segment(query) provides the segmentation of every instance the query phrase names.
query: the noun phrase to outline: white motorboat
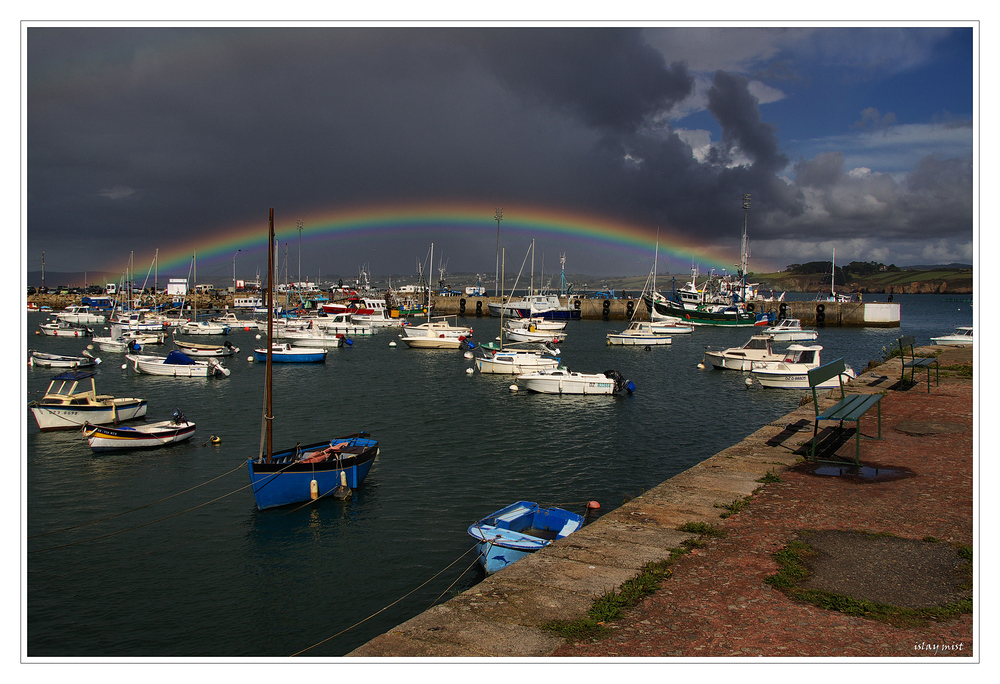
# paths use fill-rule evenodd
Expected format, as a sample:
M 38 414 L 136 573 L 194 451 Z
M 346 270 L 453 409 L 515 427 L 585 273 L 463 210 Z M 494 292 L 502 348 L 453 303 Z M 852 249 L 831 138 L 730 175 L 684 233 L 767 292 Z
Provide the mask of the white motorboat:
M 650 321 L 649 326 L 653 333 L 660 335 L 687 334 L 693 333 L 695 327 L 688 324 L 684 324 L 679 318 L 673 317 L 664 317 Z
M 973 326 L 957 326 L 953 334 L 931 338 L 932 343 L 936 345 L 953 346 L 974 346 Z
M 235 330 L 242 330 L 247 331 L 252 330 L 256 330 L 258 326 L 256 320 L 248 319 L 239 319 L 236 314 L 230 311 L 225 313 L 221 316 L 214 317 L 210 322 L 228 327 L 230 331 Z
M 28 403 L 40 430 L 78 429 L 86 423 L 101 425 L 116 423 L 144 416 L 147 409 L 147 400 L 138 398 L 117 398 L 111 395 L 98 395 L 95 388 L 93 371 L 70 371 L 54 376 L 42 399 Z
M 810 389 L 808 371 L 820 366 L 820 351 L 824 348 L 820 345 L 807 345 L 791 344 L 780 361 L 757 361 L 752 364 L 751 375 L 765 387 L 793 389 Z M 846 367 L 845 373 L 832 378 L 817 386 L 822 389 L 840 387 L 840 377 L 845 382 L 857 376 L 851 367 Z
M 773 340 L 779 342 L 792 341 L 815 340 L 818 336 L 818 331 L 814 329 L 806 329 L 802 328 L 800 319 L 786 318 L 781 320 L 775 325 L 764 329 L 763 333 L 771 336 Z
M 59 319 L 71 324 L 84 325 L 98 325 L 103 324 L 105 320 L 105 316 L 88 306 L 80 305 L 70 305 L 61 312 L 53 314 Z
M 633 320 L 625 330 L 617 333 L 607 333 L 607 345 L 640 346 L 660 346 L 673 344 L 671 336 L 654 332 L 650 322 Z
M 506 321 L 504 328 L 504 333 L 507 338 L 515 342 L 553 343 L 557 344 L 565 341 L 566 335 L 564 331 L 548 329 L 540 329 L 534 324 L 522 319 L 515 319 Z
M 750 371 L 754 362 L 781 361 L 786 357 L 783 352 L 776 353 L 772 346 L 772 338 L 767 335 L 754 335 L 741 347 L 730 348 L 725 350 L 706 350 L 705 359 L 709 361 L 714 368 L 723 369 Z
M 375 326 L 367 322 L 357 322 L 352 314 L 338 313 L 313 318 L 304 326 L 303 330 L 319 330 L 328 335 L 333 334 L 338 334 L 350 336 L 366 336 L 375 334 L 376 330 Z
M 316 329 L 312 330 L 290 330 L 285 332 L 282 336 L 291 346 L 311 346 L 325 348 L 332 348 L 344 346 L 347 339 L 343 333 L 327 332 L 321 329 Z
M 547 394 L 602 395 L 609 395 L 624 389 L 630 394 L 635 390 L 634 383 L 624 378 L 616 371 L 607 371 L 603 373 L 581 373 L 562 368 L 554 368 L 518 375 L 516 380 L 530 391 Z
M 93 357 L 87 350 L 83 351 L 81 356 L 77 356 L 61 355 L 29 350 L 29 365 L 33 366 L 53 368 L 77 368 L 96 365 L 101 362 L 100 358 Z
M 195 357 L 220 357 L 231 356 L 240 351 L 238 347 L 233 346 L 232 343 L 227 340 L 221 345 L 202 344 L 178 340 L 174 339 L 174 345 L 181 351 L 188 356 Z
M 110 352 L 141 351 L 142 345 L 132 340 L 121 337 L 115 337 L 111 336 L 101 337 L 95 336 L 92 340 L 93 344 L 97 345 L 101 351 Z
M 564 320 L 547 319 L 539 317 L 531 317 L 527 319 L 520 319 L 528 325 L 534 325 L 537 331 L 563 331 L 566 329 L 568 321 Z
M 58 319 L 51 319 L 38 325 L 41 333 L 46 336 L 69 337 L 83 337 L 92 336 L 93 331 L 86 327 L 74 324 Z
M 179 326 L 178 331 L 187 335 L 227 335 L 230 329 L 229 325 L 208 320 L 209 321 L 188 321 Z
M 169 352 L 165 357 L 150 355 L 127 354 L 126 359 L 132 363 L 135 371 L 144 374 L 175 377 L 210 377 L 214 376 L 227 377 L 232 372 L 213 357 L 206 360 L 196 360 L 177 350 Z
M 157 334 L 158 333 L 163 333 L 165 327 L 163 321 L 157 318 L 151 317 L 147 317 L 146 312 L 130 312 L 110 321 L 113 330 L 114 325 L 119 325 L 123 331 L 128 331 Z
M 402 328 L 401 339 L 408 347 L 415 348 L 458 349 L 473 333 L 472 327 L 453 325 L 449 323 L 449 317 L 441 317 L 418 325 L 407 325 Z M 457 322 L 457 318 L 451 316 L 450 318 Z
M 497 347 L 490 343 L 479 346 L 484 355 L 475 359 L 476 365 L 480 372 L 486 374 L 500 374 L 517 375 L 545 369 L 557 368 L 560 361 L 557 351 L 543 345 L 539 345 L 534 349 L 525 348 Z

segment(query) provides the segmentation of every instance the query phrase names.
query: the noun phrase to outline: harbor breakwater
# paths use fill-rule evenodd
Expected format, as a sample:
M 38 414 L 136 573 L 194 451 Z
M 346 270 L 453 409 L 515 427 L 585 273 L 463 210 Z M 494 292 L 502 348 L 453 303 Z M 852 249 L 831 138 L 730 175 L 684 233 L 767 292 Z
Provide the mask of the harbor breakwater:
M 836 302 L 756 300 L 747 304 L 755 312 L 773 312 L 776 318 L 798 318 L 806 326 L 875 327 L 899 327 L 901 317 L 900 304 L 891 302 Z M 590 320 L 631 320 L 649 320 L 648 311 L 642 299 L 610 299 L 561 297 L 560 302 L 565 306 L 579 310 L 581 319 Z M 490 316 L 489 303 L 499 301 L 498 298 L 478 297 L 432 296 L 433 315 Z M 203 315 L 211 315 L 233 308 L 232 296 L 200 295 L 196 310 Z M 28 298 L 28 302 L 58 310 L 80 302 L 80 297 L 73 295 L 33 295 Z M 169 304 L 170 300 L 163 300 L 160 304 Z M 279 304 L 287 305 L 278 297 Z

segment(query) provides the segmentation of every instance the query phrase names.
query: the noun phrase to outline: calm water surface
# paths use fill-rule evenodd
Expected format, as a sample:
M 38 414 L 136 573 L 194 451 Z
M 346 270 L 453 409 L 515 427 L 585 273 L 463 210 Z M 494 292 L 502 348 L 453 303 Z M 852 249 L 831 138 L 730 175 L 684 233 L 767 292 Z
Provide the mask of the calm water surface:
M 148 399 L 148 421 L 164 420 L 176 406 L 199 425 L 194 439 L 165 449 L 95 456 L 78 432 L 40 433 L 29 410 L 25 416 L 28 655 L 36 657 L 288 656 L 323 642 L 303 655 L 339 656 L 481 580 L 466 528 L 473 521 L 517 499 L 560 505 L 582 512 L 585 501 L 599 500 L 605 512 L 730 445 L 798 406 L 802 391 L 745 388 L 743 373 L 697 369 L 705 347 L 740 346 L 753 330 L 703 328 L 651 350 L 605 346 L 605 333 L 622 329 L 623 322 L 571 322 L 561 355 L 568 368 L 591 373 L 615 368 L 638 386 L 633 396 L 563 397 L 508 392 L 512 377 L 465 373 L 474 364 L 459 352 L 390 348 L 396 330 L 354 340 L 353 346 L 330 351 L 326 364 L 274 367 L 275 448 L 366 430 L 381 442 L 381 456 L 352 500 L 259 512 L 249 489 L 244 460 L 259 451 L 264 365 L 247 362 L 257 333 L 238 331 L 228 337 L 242 351 L 225 363 L 233 372 L 225 379 L 178 379 L 141 376 L 122 368 L 123 354 L 102 353 L 97 378 L 99 392 Z M 825 328 L 820 333 L 824 362 L 842 357 L 859 372 L 902 334 L 915 334 L 918 344 L 972 321 L 972 308 L 961 296 L 896 296 L 902 307 L 901 328 Z M 34 335 L 44 316 L 29 313 L 27 347 L 59 353 L 79 354 L 86 342 Z M 26 368 L 28 399 L 40 397 L 54 371 Z M 470 318 L 478 343 L 497 335 L 499 320 Z

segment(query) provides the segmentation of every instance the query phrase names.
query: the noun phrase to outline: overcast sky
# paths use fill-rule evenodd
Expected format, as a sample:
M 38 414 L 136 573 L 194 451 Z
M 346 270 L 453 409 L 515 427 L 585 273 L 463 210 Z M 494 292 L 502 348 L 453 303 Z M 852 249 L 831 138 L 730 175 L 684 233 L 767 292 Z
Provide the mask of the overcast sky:
M 471 226 L 468 238 L 422 225 L 343 244 L 334 239 L 312 242 L 301 257 L 303 273 L 352 275 L 365 263 L 377 274 L 411 273 L 432 240 L 448 259 L 448 271 L 493 273 L 495 260 L 494 208 L 502 205 L 506 217 L 523 205 L 584 214 L 672 235 L 738 256 L 744 218 L 742 195 L 750 193 L 751 270 L 764 271 L 837 255 L 838 264 L 860 259 L 907 265 L 973 261 L 974 30 L 963 26 L 727 28 L 579 27 L 82 27 L 33 24 L 26 30 L 26 270 L 38 271 L 44 250 L 47 271 L 121 270 L 132 251 L 142 269 L 156 248 L 197 243 L 234 226 L 265 222 L 269 206 L 285 219 L 348 207 L 462 202 L 483 204 L 482 232 Z M 599 276 L 645 274 L 653 256 L 541 231 L 502 235 L 519 262 L 527 239 L 538 237 L 550 273 L 565 251 L 568 271 Z M 228 272 L 230 256 L 220 257 L 198 273 Z

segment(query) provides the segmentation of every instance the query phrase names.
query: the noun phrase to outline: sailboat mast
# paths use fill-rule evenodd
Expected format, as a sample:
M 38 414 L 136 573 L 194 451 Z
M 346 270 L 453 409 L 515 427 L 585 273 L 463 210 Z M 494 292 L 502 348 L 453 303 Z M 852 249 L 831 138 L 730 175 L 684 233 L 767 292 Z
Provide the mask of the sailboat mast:
M 266 346 L 265 399 L 265 428 L 266 462 L 270 463 L 272 459 L 272 422 L 273 418 L 272 407 L 272 351 L 274 300 L 274 292 L 272 275 L 274 271 L 274 233 L 273 208 L 269 209 L 269 242 L 268 265 L 268 317 Z
M 428 279 L 427 286 L 427 322 L 429 323 L 431 319 L 431 287 Z M 434 245 L 432 241 L 430 248 L 430 254 L 429 271 L 432 272 L 434 267 L 433 266 L 433 249 Z
M 834 246 L 833 251 L 831 266 L 831 300 L 835 300 L 835 248 Z
M 533 237 L 531 245 L 532 258 L 531 261 L 531 274 L 529 295 L 533 295 L 534 293 L 533 279 L 534 269 L 535 243 L 535 240 Z

